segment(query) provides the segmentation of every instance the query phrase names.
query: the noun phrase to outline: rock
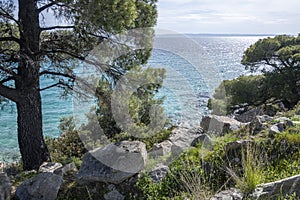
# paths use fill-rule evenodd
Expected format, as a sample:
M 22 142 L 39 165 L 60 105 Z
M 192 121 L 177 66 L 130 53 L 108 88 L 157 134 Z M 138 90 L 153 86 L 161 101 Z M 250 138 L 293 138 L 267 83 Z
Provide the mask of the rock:
M 167 140 L 166 141 L 162 141 L 164 142 L 154 144 L 152 148 L 148 153 L 149 157 L 153 158 L 157 158 L 163 156 L 168 156 L 166 155 L 170 154 L 172 145 L 173 145 L 171 141 Z
M 111 191 L 115 190 L 116 188 L 117 187 L 113 184 L 109 184 L 111 185 L 108 185 L 108 190 Z
M 172 160 L 178 156 L 184 151 L 189 148 L 190 148 L 193 142 L 196 143 L 195 139 L 196 139 L 204 133 L 203 129 L 199 127 L 194 127 L 190 128 L 184 127 L 178 127 L 174 129 L 173 129 L 170 137 L 169 140 L 164 141 L 160 143 L 154 144 L 152 148 L 148 153 L 149 158 L 159 160 L 159 162 L 165 165 L 168 165 Z
M 52 173 L 42 173 L 34 177 L 29 179 L 23 182 L 17 189 L 15 194 L 18 199 L 21 200 L 55 200 L 57 197 L 58 192 L 63 181 L 62 177 Z
M 118 191 L 114 189 L 115 190 L 113 190 L 110 192 L 106 194 L 104 194 L 104 199 L 107 200 L 124 200 L 125 198 L 125 196 L 124 196 L 118 192 Z
M 281 131 L 280 131 L 278 126 L 276 125 L 274 125 L 270 127 L 269 134 L 274 135 L 272 134 L 281 133 Z
M 191 129 L 184 127 L 178 127 L 173 130 L 169 140 L 170 140 L 172 144 L 171 149 L 171 158 L 167 161 L 171 161 L 172 160 L 181 154 L 182 152 L 191 147 L 192 142 L 198 137 L 201 129 L 201 133 L 203 132 L 201 128 L 189 128 Z
M 236 114 L 234 118 L 238 121 L 243 123 L 252 122 L 258 115 L 262 115 L 264 114 L 263 110 L 262 110 L 259 108 L 256 108 L 252 109 L 241 114 L 237 115 Z
M 284 179 L 274 182 L 259 185 L 255 190 L 255 191 L 251 196 L 255 199 L 260 200 L 271 199 L 278 199 L 279 196 L 292 195 L 290 194 L 296 193 L 296 196 L 300 196 L 300 174 L 295 176 Z
M 233 114 L 238 115 L 242 114 L 248 111 L 249 109 L 249 105 L 247 103 L 243 103 L 245 104 L 235 105 L 230 108 L 233 110 Z
M 137 141 L 131 142 L 127 141 L 117 143 L 113 143 L 89 152 L 84 156 L 80 169 L 76 176 L 79 180 L 89 182 L 97 181 L 118 184 L 140 172 L 144 167 L 146 163 L 147 157 L 146 145 L 144 143 Z
M 211 144 L 212 140 L 210 136 L 206 134 L 201 134 L 201 135 L 194 139 L 192 143 L 191 142 L 191 146 L 195 146 L 194 147 L 200 142 L 201 142 L 205 145 L 203 146 L 207 146 L 207 145 Z
M 183 149 L 184 149 L 188 148 L 190 144 L 189 143 L 190 137 L 189 132 L 188 134 L 189 129 L 184 127 L 176 127 L 172 132 L 171 137 L 170 135 L 170 140 L 172 144 L 182 148 Z
M 158 166 L 154 168 L 155 169 L 151 171 L 150 170 L 149 175 L 152 180 L 152 181 L 156 183 L 161 181 L 167 174 L 169 169 L 169 167 L 161 164 L 158 165 Z
M 56 174 L 62 176 L 71 171 L 75 172 L 78 171 L 78 170 L 74 162 L 68 164 L 67 163 L 64 167 L 56 169 L 54 172 Z
M 266 114 L 270 116 L 275 116 L 277 112 L 285 111 L 289 110 L 285 107 L 284 103 L 279 100 L 275 100 L 277 101 L 274 101 L 263 106 L 264 114 Z
M 39 172 L 46 173 L 46 172 L 53 173 L 55 172 L 53 171 L 55 171 L 62 168 L 64 166 L 60 163 L 44 162 L 39 168 Z
M 231 188 L 231 189 L 223 191 L 220 192 L 212 197 L 211 200 L 241 200 L 243 199 L 243 195 L 241 191 L 235 188 Z
M 293 124 L 292 120 L 288 119 L 290 118 L 284 117 L 279 117 L 281 118 L 276 118 L 275 121 L 278 121 L 282 123 L 286 126 L 289 127 L 294 126 L 294 122 Z
M 260 116 L 256 116 L 254 120 L 249 124 L 247 125 L 250 129 L 250 131 L 252 134 L 256 134 L 263 130 L 267 129 L 268 126 L 266 122 L 267 118 L 265 114 L 264 116 L 266 117 Z
M 149 158 L 160 159 L 161 159 L 160 162 L 166 165 L 170 162 L 176 157 L 191 146 L 194 141 L 195 144 L 195 139 L 196 139 L 204 133 L 203 129 L 199 127 L 188 128 L 186 127 L 178 127 L 173 130 L 169 139 L 160 143 L 156 144 L 153 145 L 152 149 L 148 152 Z
M 184 127 L 178 127 L 173 130 L 171 136 L 170 135 L 170 140 L 173 145 L 171 148 L 172 152 L 172 154 L 174 154 L 179 155 L 177 154 L 185 150 L 190 147 L 192 143 L 199 135 L 198 133 L 203 133 L 202 129 L 198 128 L 193 128 L 189 129 Z
M 274 118 L 270 116 L 266 115 L 260 115 L 262 116 L 257 116 L 257 117 L 261 123 L 264 123 L 271 122 Z
M 282 101 L 279 100 L 277 100 L 274 102 L 272 103 L 275 104 L 278 106 L 279 110 L 284 111 L 288 111 L 288 107 L 287 109 L 285 105 Z
M 269 132 L 269 134 L 273 135 L 277 133 L 281 133 L 286 130 L 287 126 L 285 122 L 280 122 L 276 124 L 271 126 Z
M 6 173 L 0 173 L 0 200 L 9 200 L 11 195 L 11 183 L 9 178 Z
M 242 140 L 240 141 L 236 141 L 227 143 L 225 149 L 227 153 L 231 152 L 235 152 L 240 149 L 242 148 L 246 148 L 248 144 L 249 145 L 253 143 L 253 141 L 249 140 Z
M 203 117 L 201 122 L 201 126 L 205 132 L 219 135 L 223 135 L 229 132 L 234 130 L 238 130 L 244 124 L 232 118 L 224 116 L 220 116 L 212 115 L 210 116 L 205 116 Z
M 204 134 L 204 130 L 200 127 L 193 127 L 191 128 L 190 128 L 188 132 L 189 132 L 189 134 L 198 136 Z

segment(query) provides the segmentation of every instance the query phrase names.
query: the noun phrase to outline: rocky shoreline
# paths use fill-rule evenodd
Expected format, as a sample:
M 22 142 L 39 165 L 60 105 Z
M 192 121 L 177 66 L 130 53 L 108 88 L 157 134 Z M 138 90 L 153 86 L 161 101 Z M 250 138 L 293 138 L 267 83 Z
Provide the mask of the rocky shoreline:
M 147 151 L 145 144 L 139 141 L 125 141 L 117 143 L 112 143 L 108 145 L 87 153 L 82 160 L 82 165 L 78 171 L 74 163 L 63 165 L 59 163 L 44 163 L 40 168 L 38 172 L 25 172 L 28 174 L 33 173 L 32 177 L 22 182 L 16 189 L 12 189 L 12 184 L 9 177 L 6 173 L 0 173 L 0 200 L 7 200 L 11 198 L 23 200 L 28 199 L 56 199 L 65 178 L 71 174 L 79 184 L 100 182 L 108 184 L 107 191 L 100 199 L 112 200 L 125 199 L 124 191 L 119 190 L 125 187 L 132 187 L 140 177 L 139 173 L 147 173 L 154 183 L 160 182 L 169 172 L 169 164 L 184 151 L 200 143 L 208 145 L 212 143 L 212 137 L 220 137 L 230 132 L 237 131 L 245 127 L 249 127 L 254 134 L 247 140 L 243 139 L 227 143 L 225 149 L 228 154 L 241 148 L 254 141 L 256 134 L 262 131 L 267 131 L 270 136 L 284 132 L 289 127 L 293 127 L 297 123 L 286 117 L 280 117 L 265 115 L 257 115 L 257 112 L 252 111 L 235 118 L 212 115 L 203 117 L 202 121 L 200 126 L 191 128 L 181 127 L 175 128 L 168 140 L 153 145 L 151 149 Z M 267 198 L 272 199 L 276 199 L 281 195 L 288 195 L 295 194 L 298 198 L 300 195 L 300 174 L 273 182 L 258 185 L 253 193 L 249 195 L 252 199 L 263 200 Z M 230 188 L 232 189 L 222 191 L 210 198 L 212 200 L 231 199 L 240 200 L 245 199 L 245 195 L 237 188 Z M 150 168 L 146 166 L 150 159 L 153 164 Z

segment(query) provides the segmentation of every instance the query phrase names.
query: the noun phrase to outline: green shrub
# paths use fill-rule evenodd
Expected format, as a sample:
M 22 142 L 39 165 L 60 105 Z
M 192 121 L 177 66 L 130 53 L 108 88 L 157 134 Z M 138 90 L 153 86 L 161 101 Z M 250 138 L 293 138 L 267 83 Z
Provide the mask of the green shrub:
M 232 112 L 232 107 L 236 105 L 246 104 L 251 105 L 258 105 L 263 102 L 268 98 L 265 94 L 263 90 L 264 89 L 263 85 L 265 77 L 261 75 L 260 76 L 256 76 L 250 75 L 252 76 L 241 76 L 236 79 L 230 80 L 224 80 L 215 91 L 212 99 L 210 99 L 208 106 L 215 114 L 219 114 L 223 112 L 223 114 L 227 114 Z
M 104 194 L 110 191 L 107 190 L 108 184 L 106 183 L 89 183 L 79 184 L 74 178 L 70 177 L 64 177 L 64 181 L 62 185 L 58 194 L 57 200 L 87 200 L 102 199 Z
M 177 198 L 182 199 L 188 198 L 193 199 L 204 199 L 205 197 L 209 197 L 216 192 L 220 190 L 234 185 L 232 181 L 230 181 L 230 176 L 226 171 L 226 166 L 229 166 L 229 159 L 225 153 L 224 148 L 227 142 L 234 141 L 238 139 L 231 134 L 224 135 L 226 136 L 215 138 L 213 136 L 213 145 L 203 146 L 202 142 L 196 145 L 198 146 L 189 149 L 181 155 L 169 165 L 169 172 L 161 182 L 157 183 L 153 183 L 150 178 L 146 175 L 141 179 L 139 180 L 138 185 L 142 192 L 144 199 L 175 199 Z
M 265 74 L 264 89 L 265 93 L 270 97 L 268 98 L 273 98 L 281 100 L 285 105 L 287 108 L 292 109 L 297 103 L 300 99 L 300 89 L 299 91 L 300 82 L 299 78 L 300 76 L 300 70 L 294 69 L 286 69 L 279 72 L 270 72 Z
M 73 117 L 69 117 L 71 118 L 62 118 L 59 127 L 61 129 L 62 133 L 60 137 L 56 138 L 51 138 L 47 137 L 46 140 L 45 140 L 49 150 L 51 158 L 53 162 L 59 162 L 63 164 L 67 164 L 71 162 L 73 162 L 78 166 L 80 166 L 82 157 L 87 151 L 87 150 L 82 142 L 80 137 L 79 135 L 79 131 L 75 129 L 75 123 Z
M 298 120 L 292 120 L 295 121 L 299 121 L 300 115 L 300 100 L 297 104 L 297 105 L 294 106 L 294 108 L 284 113 L 284 116 L 290 118 L 298 118 Z
M 298 90 L 293 87 L 285 77 L 289 76 L 282 72 L 283 73 L 267 73 L 264 75 L 259 75 L 241 76 L 235 79 L 231 80 L 224 80 L 215 90 L 213 97 L 209 100 L 208 104 L 208 108 L 211 109 L 214 114 L 223 115 L 232 113 L 236 105 L 247 105 L 251 107 L 263 106 L 262 108 L 265 110 L 274 110 L 272 115 L 276 114 L 276 111 L 281 109 L 276 107 L 271 103 L 277 100 L 281 100 L 288 109 L 292 109 L 297 103 L 300 99 L 300 95 Z M 299 106 L 294 109 L 296 109 L 295 113 L 299 113 Z
M 289 177 L 300 173 L 300 165 L 299 167 L 300 159 L 300 129 L 298 125 L 294 127 L 290 127 L 284 132 L 280 134 L 276 134 L 274 139 L 265 141 L 263 145 L 265 149 L 268 159 L 267 165 L 265 167 L 267 172 L 266 175 L 266 181 L 274 181 Z

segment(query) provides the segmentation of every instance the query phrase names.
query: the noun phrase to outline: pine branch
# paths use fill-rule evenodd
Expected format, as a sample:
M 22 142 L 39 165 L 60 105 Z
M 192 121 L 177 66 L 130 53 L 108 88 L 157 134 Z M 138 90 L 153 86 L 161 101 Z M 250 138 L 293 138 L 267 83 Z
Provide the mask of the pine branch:
M 59 83 L 56 83 L 41 89 L 38 91 L 43 91 L 57 86 L 61 84 L 61 82 L 57 82 Z
M 7 78 L 6 78 L 0 81 L 0 85 L 12 80 L 15 80 L 14 77 L 9 77 Z
M 0 7 L 0 16 L 2 16 L 8 19 L 13 21 L 17 24 L 19 24 L 19 21 L 15 19 L 11 14 L 10 16 L 10 12 L 9 14 L 5 9 Z
M 76 53 L 65 50 L 61 50 L 57 49 L 58 50 L 44 50 L 38 53 L 43 55 L 50 54 L 60 53 L 65 54 L 71 56 L 71 57 L 76 58 L 80 60 L 85 60 L 85 57 L 77 54 Z
M 71 75 L 66 73 L 56 72 L 49 71 L 45 70 L 46 71 L 42 71 L 40 74 L 40 76 L 47 75 L 51 75 L 60 76 L 74 80 L 76 78 L 75 75 Z
M 6 73 L 16 78 L 17 77 L 19 76 L 12 70 L 8 68 L 6 68 L 0 65 L 0 70 L 1 70 Z
M 13 41 L 18 43 L 19 44 L 20 44 L 20 40 L 19 39 L 12 36 L 8 37 L 0 37 L 0 42 L 9 41 Z
M 51 30 L 58 29 L 72 29 L 76 27 L 74 26 L 53 26 L 51 27 L 47 27 L 41 28 L 41 31 Z
M 58 3 L 54 1 L 50 3 L 43 6 L 38 9 L 38 11 L 39 13 L 53 6 L 58 4 Z
M 20 98 L 17 90 L 3 85 L 4 84 L 0 84 L 0 95 L 12 101 L 17 102 L 19 99 Z

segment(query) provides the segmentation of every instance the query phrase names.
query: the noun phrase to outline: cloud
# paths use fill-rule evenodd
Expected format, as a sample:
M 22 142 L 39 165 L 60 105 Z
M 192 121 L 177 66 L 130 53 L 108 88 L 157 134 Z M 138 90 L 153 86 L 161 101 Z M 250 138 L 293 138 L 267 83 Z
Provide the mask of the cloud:
M 221 33 L 228 32 L 231 26 L 234 30 L 240 33 L 245 33 L 245 31 L 251 31 L 251 33 L 262 33 L 267 30 L 267 33 L 279 33 L 277 32 L 297 33 L 297 22 L 300 21 L 300 15 L 298 9 L 300 6 L 300 1 L 296 0 L 273 0 L 269 1 L 263 0 L 228 0 L 224 1 L 216 0 L 188 0 L 184 1 L 180 0 L 160 0 L 158 4 L 158 10 L 159 14 L 158 23 L 158 27 L 164 29 L 162 28 L 172 29 L 179 32 L 201 32 L 206 29 L 204 32 L 217 32 Z M 220 29 L 216 29 L 218 25 Z M 282 30 L 283 27 L 286 30 Z

